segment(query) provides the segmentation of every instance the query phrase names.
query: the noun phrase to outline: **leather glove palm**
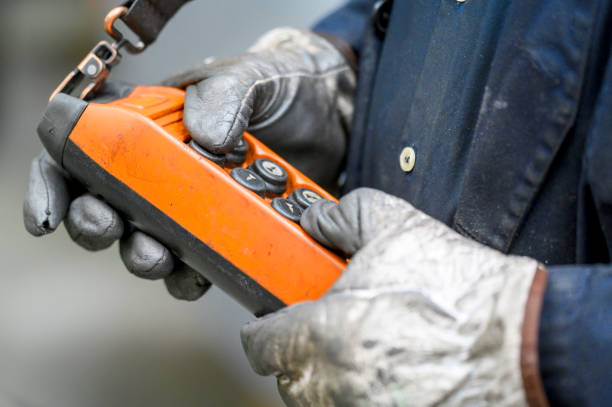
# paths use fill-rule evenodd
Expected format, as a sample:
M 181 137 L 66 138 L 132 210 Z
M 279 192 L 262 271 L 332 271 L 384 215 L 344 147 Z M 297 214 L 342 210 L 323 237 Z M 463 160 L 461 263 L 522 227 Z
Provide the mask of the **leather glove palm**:
M 199 144 L 213 152 L 226 152 L 232 149 L 247 126 L 268 145 L 315 179 L 332 184 L 344 154 L 346 133 L 352 112 L 352 94 L 355 84 L 354 73 L 337 50 L 325 40 L 312 33 L 290 29 L 277 29 L 263 36 L 245 56 L 203 64 L 166 81 L 166 85 L 183 87 L 188 86 L 185 103 L 185 124 Z M 195 300 L 205 293 L 211 284 L 199 274 L 177 260 L 167 248 L 142 232 L 125 233 L 126 227 L 115 210 L 99 199 L 82 191 L 44 150 L 32 163 L 23 211 L 25 227 L 32 235 L 39 236 L 53 232 L 63 220 L 72 239 L 87 250 L 103 250 L 120 238 L 120 255 L 127 268 L 138 276 L 150 279 L 164 279 L 170 292 L 177 298 Z
M 279 390 L 286 403 L 291 406 L 374 405 L 384 406 L 417 405 L 522 405 L 526 403 L 521 383 L 520 363 L 521 329 L 526 301 L 538 264 L 532 259 L 505 255 L 467 239 L 399 199 L 375 190 L 360 189 L 342 198 L 339 203 L 319 202 L 306 211 L 301 225 L 320 242 L 354 255 L 345 272 L 330 290 L 319 300 L 295 305 L 245 325 L 241 332 L 243 345 L 253 369 L 259 374 L 277 376 Z

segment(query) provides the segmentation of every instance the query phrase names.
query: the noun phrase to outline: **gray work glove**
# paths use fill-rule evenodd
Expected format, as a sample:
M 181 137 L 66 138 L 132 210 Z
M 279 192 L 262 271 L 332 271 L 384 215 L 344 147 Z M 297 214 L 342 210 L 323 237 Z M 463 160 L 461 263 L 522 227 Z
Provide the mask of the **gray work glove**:
M 311 32 L 287 28 L 280 28 L 268 32 L 253 45 L 245 55 L 233 59 L 206 60 L 199 66 L 179 74 L 163 83 L 169 86 L 186 87 L 184 122 L 191 135 L 201 145 L 214 153 L 227 153 L 233 149 L 242 133 L 247 130 L 290 163 L 324 187 L 334 187 L 346 149 L 346 143 L 353 111 L 353 95 L 355 87 L 355 74 L 341 53 L 325 39 Z
M 355 85 L 355 75 L 342 56 L 330 43 L 313 33 L 286 28 L 274 30 L 262 37 L 244 56 L 205 64 L 165 81 L 168 86 L 188 86 L 185 103 L 185 124 L 199 144 L 215 152 L 227 152 L 231 149 L 247 126 L 270 147 L 313 178 L 331 185 L 335 179 L 345 150 L 346 136 L 352 113 L 352 95 Z M 53 232 L 63 220 L 69 234 L 76 243 L 89 250 L 103 250 L 120 238 L 120 253 L 125 266 L 135 275 L 149 279 L 163 279 L 171 294 L 179 299 L 196 300 L 211 286 L 205 278 L 176 259 L 168 249 L 154 239 L 139 231 L 124 233 L 126 228 L 118 214 L 109 205 L 89 194 L 81 195 L 68 176 L 44 151 L 33 161 L 23 209 L 25 227 L 32 235 L 39 236 Z
M 70 237 L 78 244 L 89 251 L 97 251 L 107 248 L 119 239 L 120 256 L 128 270 L 137 276 L 151 280 L 164 279 L 169 292 L 176 298 L 187 300 L 196 300 L 208 290 L 210 283 L 199 274 L 175 258 L 170 251 L 154 239 L 140 231 L 126 232 L 126 226 L 117 212 L 106 203 L 87 193 L 82 193 L 82 189 L 53 160 L 45 150 L 32 161 L 28 186 L 23 206 L 24 222 L 27 231 L 37 237 L 53 232 L 63 220 Z
M 514 406 L 525 405 L 520 366 L 521 330 L 527 301 L 538 263 L 530 258 L 504 255 L 462 236 L 398 198 L 370 189 L 360 189 L 347 195 L 337 204 L 327 201 L 318 202 L 305 212 L 300 223 L 314 238 L 331 247 L 354 255 L 344 273 L 330 290 L 319 300 L 297 304 L 245 325 L 241 332 L 243 346 L 254 370 L 261 375 L 276 375 L 281 395 L 288 406 L 432 406 L 489 405 Z

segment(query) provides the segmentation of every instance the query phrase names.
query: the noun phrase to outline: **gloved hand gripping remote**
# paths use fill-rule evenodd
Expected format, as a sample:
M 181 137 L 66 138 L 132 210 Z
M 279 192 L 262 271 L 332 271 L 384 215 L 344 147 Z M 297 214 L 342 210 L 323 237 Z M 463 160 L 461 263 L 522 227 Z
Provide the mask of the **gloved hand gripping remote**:
M 138 87 L 121 91 L 125 96 L 109 101 L 109 96 L 88 102 L 59 92 L 52 98 L 38 129 L 39 137 L 54 160 L 92 193 L 103 198 L 137 228 L 151 235 L 172 250 L 175 255 L 241 303 L 256 315 L 261 315 L 294 303 L 318 298 L 332 285 L 346 267 L 346 260 L 315 242 L 299 226 L 300 215 L 309 205 L 321 199 L 335 199 L 329 194 L 253 137 L 246 132 L 234 151 L 224 155 L 212 154 L 193 142 L 183 124 L 184 91 L 166 87 Z

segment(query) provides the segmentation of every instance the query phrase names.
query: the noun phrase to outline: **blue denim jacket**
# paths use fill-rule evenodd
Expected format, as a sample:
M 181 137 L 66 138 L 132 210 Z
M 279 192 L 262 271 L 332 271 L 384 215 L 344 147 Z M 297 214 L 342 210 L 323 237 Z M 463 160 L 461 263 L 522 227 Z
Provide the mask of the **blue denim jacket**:
M 548 398 L 552 405 L 612 405 L 612 151 L 612 0 L 468 0 L 462 3 L 451 0 L 395 0 L 385 36 L 377 35 L 370 20 L 373 0 L 353 0 L 314 26 L 315 30 L 338 36 L 350 44 L 360 57 L 358 94 L 346 170 L 346 191 L 361 186 L 375 187 L 406 199 L 421 210 L 441 220 L 463 234 L 503 252 L 531 256 L 546 264 L 550 274 L 544 301 L 539 339 L 540 368 Z M 399 152 L 408 145 L 417 152 L 414 170 L 406 174 L 399 166 Z

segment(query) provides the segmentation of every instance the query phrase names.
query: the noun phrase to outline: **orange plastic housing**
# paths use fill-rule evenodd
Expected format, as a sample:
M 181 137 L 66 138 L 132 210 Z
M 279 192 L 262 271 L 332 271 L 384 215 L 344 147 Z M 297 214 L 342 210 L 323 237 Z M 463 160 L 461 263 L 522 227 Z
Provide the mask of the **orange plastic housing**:
M 190 136 L 182 122 L 184 94 L 182 90 L 164 87 L 137 87 L 127 97 L 105 104 L 89 103 L 69 136 L 69 141 L 107 173 L 116 180 L 158 210 L 145 214 L 135 214 L 129 218 L 134 224 L 170 246 L 178 256 L 223 289 L 229 278 L 239 281 L 226 273 L 240 273 L 263 290 L 256 296 L 241 291 L 241 282 L 227 287 L 231 294 L 257 314 L 273 311 L 269 306 L 252 305 L 259 296 L 269 294 L 285 305 L 319 298 L 341 274 L 346 265 L 346 260 L 317 243 L 304 232 L 299 225 L 283 217 L 270 206 L 271 198 L 263 198 L 240 185 L 229 175 L 230 169 L 224 168 L 204 158 L 189 146 Z M 240 167 L 247 167 L 257 158 L 268 158 L 281 165 L 289 175 L 285 197 L 297 188 L 309 188 L 329 200 L 336 199 L 252 136 L 245 132 L 244 137 L 249 146 L 246 160 Z M 174 226 L 156 230 L 147 223 L 154 216 L 168 216 L 171 225 L 175 224 L 216 253 L 233 266 L 220 271 L 208 270 L 190 256 L 189 242 L 176 242 Z M 102 192 L 103 197 L 128 212 L 133 211 L 119 196 L 107 196 Z M 82 174 L 82 181 L 95 191 L 94 181 Z M 70 171 L 70 156 L 64 153 L 63 163 Z M 80 171 L 73 168 L 71 173 Z

